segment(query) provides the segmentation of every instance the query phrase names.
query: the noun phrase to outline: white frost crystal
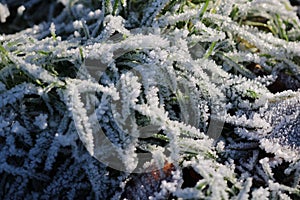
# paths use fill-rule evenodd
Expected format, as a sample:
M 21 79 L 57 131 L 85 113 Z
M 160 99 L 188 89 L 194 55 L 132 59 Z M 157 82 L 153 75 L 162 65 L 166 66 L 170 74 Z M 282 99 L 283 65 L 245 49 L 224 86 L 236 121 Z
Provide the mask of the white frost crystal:
M 29 28 L 10 34 L 0 35 L 0 174 L 0 199 L 225 199 L 300 199 L 300 93 L 298 85 L 300 78 L 300 36 L 300 21 L 287 0 L 216 0 L 212 1 L 170 0 L 133 1 L 119 0 L 56 0 L 52 1 L 28 0 L 22 2 L 5 0 L 0 2 L 0 32 L 13 31 L 25 19 Z M 11 24 L 6 23 L 10 14 L 9 8 L 14 8 L 13 20 Z M 277 90 L 276 86 L 284 85 L 285 79 L 291 79 L 287 86 Z M 44 19 L 39 19 L 40 13 L 48 11 Z M 287 87 L 294 84 L 293 91 Z
M 45 114 L 40 114 L 39 116 L 35 117 L 35 121 L 34 124 L 40 128 L 41 130 L 42 128 L 42 130 L 47 128 L 48 124 L 47 120 L 48 116 Z
M 283 100 L 279 100 L 278 102 L 271 104 L 269 109 L 264 114 L 264 118 L 271 124 L 273 128 L 270 134 L 266 135 L 266 138 L 272 143 L 268 144 L 272 146 L 265 148 L 270 150 L 276 154 L 280 153 L 280 156 L 289 158 L 293 157 L 290 151 L 294 149 L 300 153 L 300 92 L 295 92 L 294 97 L 287 97 Z M 296 159 L 296 157 L 300 157 L 300 155 L 294 155 Z M 278 148 L 280 144 L 283 148 Z M 278 146 L 277 149 L 273 147 Z M 286 148 L 287 152 L 284 153 Z
M 8 8 L 6 4 L 4 4 L 0 3 L 0 21 L 1 23 L 5 23 L 7 18 L 10 16 L 10 13 Z
M 18 11 L 18 15 L 23 15 L 23 14 L 26 9 L 24 5 L 23 5 L 19 7 L 18 6 L 17 13 Z

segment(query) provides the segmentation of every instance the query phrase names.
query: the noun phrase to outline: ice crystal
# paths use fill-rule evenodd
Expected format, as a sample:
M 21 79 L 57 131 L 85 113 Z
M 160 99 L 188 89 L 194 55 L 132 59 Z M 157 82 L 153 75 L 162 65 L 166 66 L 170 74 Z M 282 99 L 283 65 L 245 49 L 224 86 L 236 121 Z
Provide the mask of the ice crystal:
M 1 23 L 5 23 L 7 18 L 8 16 L 9 18 L 10 13 L 8 8 L 6 4 L 2 5 L 4 4 L 0 3 L 0 14 L 1 12 L 0 17 L 0 21 Z
M 298 91 L 293 98 L 288 98 L 279 102 L 277 102 L 271 105 L 269 110 L 263 115 L 272 125 L 273 129 L 270 135 L 266 136 L 275 142 L 285 146 L 288 146 L 299 150 L 300 146 L 300 118 L 300 95 Z
M 189 1 L 157 0 L 145 1 L 105 0 L 99 1 L 81 0 L 75 1 L 63 0 L 46 2 L 39 0 L 28 0 L 20 2 L 12 0 L 0 4 L 0 48 L 0 173 L 1 179 L 0 199 L 7 199 L 177 199 L 295 199 L 299 198 L 300 128 L 300 95 L 299 44 L 300 22 L 294 9 L 287 0 L 274 1 L 268 0 Z

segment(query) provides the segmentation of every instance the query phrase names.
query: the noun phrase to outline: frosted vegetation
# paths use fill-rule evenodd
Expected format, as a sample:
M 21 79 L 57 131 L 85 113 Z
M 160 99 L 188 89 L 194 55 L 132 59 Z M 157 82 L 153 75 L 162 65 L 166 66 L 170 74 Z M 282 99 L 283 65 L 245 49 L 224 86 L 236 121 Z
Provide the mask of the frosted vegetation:
M 10 4 L 0 3 L 0 56 L 0 199 L 9 199 L 178 199 L 300 199 L 300 22 L 294 9 L 287 0 L 179 0 L 134 0 L 130 1 L 122 0 L 62 0 L 58 1 L 27 0 L 22 4 L 12 0 Z

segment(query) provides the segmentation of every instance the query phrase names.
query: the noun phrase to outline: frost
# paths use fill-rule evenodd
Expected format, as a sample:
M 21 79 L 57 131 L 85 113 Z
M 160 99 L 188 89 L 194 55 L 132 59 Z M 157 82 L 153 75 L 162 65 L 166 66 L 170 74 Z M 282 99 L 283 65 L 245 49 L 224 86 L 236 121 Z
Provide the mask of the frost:
M 23 3 L 12 1 L 0 4 L 1 30 L 15 33 L 0 35 L 0 152 L 1 199 L 171 199 L 299 199 L 300 128 L 299 57 L 299 19 L 287 0 L 275 0 L 181 1 L 153 0 L 147 1 L 103 0 L 99 1 L 83 0 L 70 1 L 62 0 L 45 3 L 40 0 L 30 0 Z M 32 10 L 42 12 L 47 10 L 47 17 L 41 21 Z M 24 22 L 28 25 L 20 30 L 15 28 Z M 10 24 L 6 23 L 8 17 L 13 18 Z M 16 13 L 10 16 L 12 6 Z
M 300 142 L 299 138 L 300 128 L 300 92 L 296 92 L 294 97 L 283 100 L 275 103 L 271 105 L 269 110 L 263 115 L 272 125 L 274 127 L 271 134 L 267 137 L 275 142 L 279 142 L 281 145 L 288 146 L 292 148 L 299 149 L 300 147 Z
M 23 5 L 19 7 L 18 6 L 17 13 L 18 11 L 18 15 L 23 15 L 23 14 L 26 9 Z
M 47 128 L 48 124 L 47 120 L 48 116 L 44 114 L 40 114 L 39 116 L 35 117 L 35 121 L 34 124 L 40 128 L 41 130 L 42 128 L 42 130 Z
M 68 0 L 57 0 L 63 4 L 63 5 L 68 6 L 68 4 L 71 2 Z
M 269 199 L 269 197 L 270 193 L 267 188 L 262 188 L 261 186 L 260 188 L 253 191 L 252 194 L 252 198 L 256 200 L 261 200 L 259 199 L 264 200 L 262 199 L 267 200 Z
M 6 4 L 4 4 L 0 3 L 0 21 L 1 23 L 5 23 L 7 18 L 10 16 L 10 13 L 8 8 Z

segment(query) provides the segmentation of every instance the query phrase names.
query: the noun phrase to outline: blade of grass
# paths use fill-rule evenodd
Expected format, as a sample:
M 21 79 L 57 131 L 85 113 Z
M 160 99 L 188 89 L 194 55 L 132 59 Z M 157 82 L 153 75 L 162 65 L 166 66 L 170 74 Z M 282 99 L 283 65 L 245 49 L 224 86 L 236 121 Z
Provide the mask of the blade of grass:
M 200 12 L 199 17 L 201 20 L 202 21 L 203 20 L 203 16 L 207 9 L 209 4 L 210 0 L 206 0 L 205 3 Z

